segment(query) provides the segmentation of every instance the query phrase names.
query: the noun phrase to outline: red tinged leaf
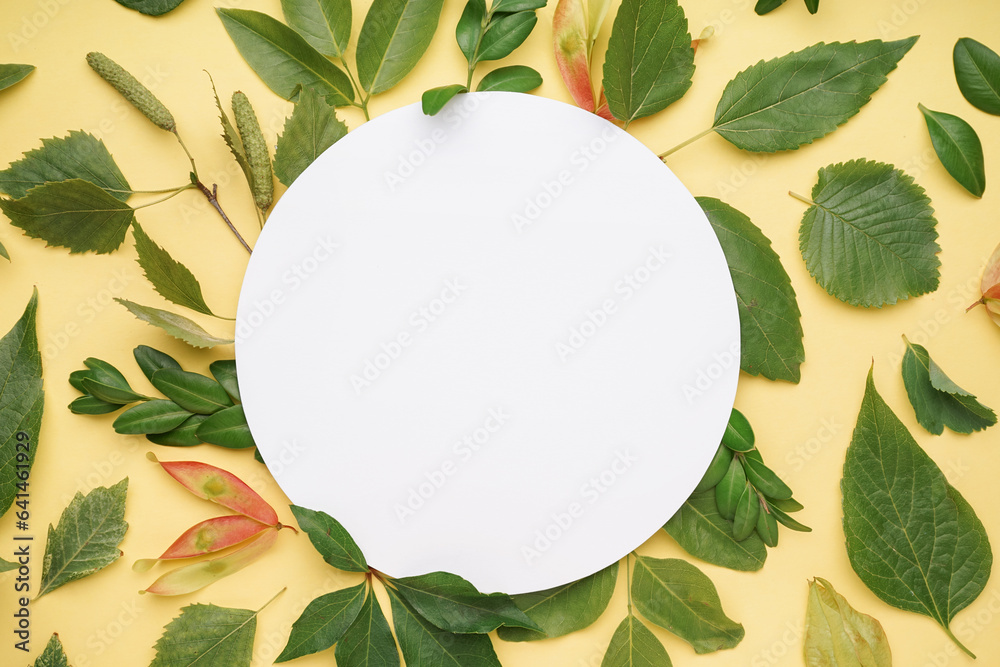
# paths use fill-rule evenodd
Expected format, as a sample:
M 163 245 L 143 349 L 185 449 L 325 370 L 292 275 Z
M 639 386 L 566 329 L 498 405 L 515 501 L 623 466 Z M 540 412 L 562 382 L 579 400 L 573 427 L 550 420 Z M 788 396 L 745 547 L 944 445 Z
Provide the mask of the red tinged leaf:
M 595 113 L 606 120 L 617 123 L 618 122 L 611 113 L 605 96 L 603 86 L 600 92 L 598 107 Z
M 213 518 L 200 522 L 186 531 L 160 556 L 154 559 L 142 559 L 135 562 L 132 569 L 138 572 L 146 572 L 159 561 L 189 558 L 219 551 L 243 542 L 267 530 L 270 526 L 243 515 L 228 515 Z
M 193 494 L 203 499 L 209 500 L 270 526 L 278 525 L 278 518 L 276 512 L 266 501 L 235 475 L 212 465 L 194 461 L 159 461 L 151 452 L 146 457 L 157 463 L 169 474 Z
M 1000 245 L 998 245 L 987 262 L 981 281 L 981 287 L 982 297 L 967 308 L 967 312 L 980 305 L 985 305 L 988 312 L 994 323 L 1000 326 Z
M 553 36 L 556 61 L 562 77 L 576 104 L 583 109 L 593 112 L 596 107 L 590 72 L 590 38 L 588 20 L 587 0 L 558 0 L 553 19 Z

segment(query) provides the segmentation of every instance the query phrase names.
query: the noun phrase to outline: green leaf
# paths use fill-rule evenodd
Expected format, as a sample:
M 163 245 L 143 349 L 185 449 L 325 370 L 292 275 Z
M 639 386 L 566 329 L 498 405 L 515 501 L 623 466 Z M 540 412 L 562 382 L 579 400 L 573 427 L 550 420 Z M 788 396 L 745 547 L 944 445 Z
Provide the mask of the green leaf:
M 694 52 L 684 11 L 675 0 L 623 0 L 613 24 L 604 66 L 603 85 L 609 109 L 614 117 L 622 121 L 626 128 L 633 120 L 659 112 L 682 97 L 690 87 L 694 69 Z
M 484 30 L 484 23 L 487 12 L 485 0 L 468 0 L 456 28 L 456 40 L 463 54 L 470 65 L 474 66 L 477 47 L 479 46 Z
M 812 532 L 811 528 L 797 521 L 776 506 L 770 505 L 770 514 L 780 523 L 793 530 L 800 532 Z
M 771 470 L 759 460 L 748 457 L 744 461 L 744 468 L 748 479 L 755 488 L 767 497 L 782 500 L 790 499 L 792 495 L 791 489 Z
M 151 382 L 154 387 L 179 406 L 193 413 L 210 415 L 232 406 L 233 404 L 224 388 L 215 380 L 193 372 L 168 368 L 157 371 L 152 375 Z
M 177 427 L 190 417 L 191 413 L 169 400 L 156 399 L 148 401 L 132 407 L 122 413 L 113 423 L 113 427 L 116 432 L 122 434 L 154 434 L 167 432 Z
M 81 179 L 52 182 L 32 188 L 25 197 L 14 200 L 0 199 L 0 208 L 10 219 L 14 225 L 24 230 L 28 236 L 45 240 L 49 246 L 62 246 L 70 249 L 71 253 L 91 251 L 101 254 L 112 252 L 122 245 L 127 228 L 135 220 L 132 208 L 94 184 Z
M 358 616 L 337 643 L 335 651 L 336 663 L 338 667 L 400 667 L 399 654 L 388 623 L 374 594 L 369 592 Z
M 806 6 L 810 14 L 815 14 L 818 12 L 819 4 L 820 0 L 804 0 Z
M 954 69 L 958 85 L 964 97 L 974 106 L 988 113 L 1000 116 L 1000 55 L 976 40 L 966 37 L 958 40 L 953 51 Z
M 872 617 L 858 612 L 825 580 L 818 577 L 809 583 L 804 650 L 805 667 L 892 667 L 891 653 L 886 635 L 879 622 Z
M 773 513 L 773 507 L 768 510 L 763 507 L 759 514 L 756 529 L 756 534 L 765 545 L 772 548 L 777 546 L 779 537 L 777 521 Z M 751 535 L 751 538 L 755 536 Z
M 43 411 L 42 362 L 37 340 L 36 323 L 38 296 L 36 287 L 21 317 L 0 341 L 0 374 L 5 379 L 0 388 L 0 517 L 10 508 L 19 490 L 18 485 L 28 478 L 40 441 L 39 436 Z
M 0 573 L 11 571 L 19 568 L 19 563 L 7 561 L 0 557 Z
M 741 212 L 717 199 L 699 196 L 698 201 L 715 231 L 727 260 L 737 297 L 741 332 L 741 369 L 751 375 L 762 375 L 769 379 L 798 383 L 800 379 L 800 366 L 805 360 L 800 312 L 790 280 L 768 238 Z
M 168 431 L 161 433 L 147 433 L 146 438 L 152 443 L 164 446 L 187 447 L 199 445 L 203 442 L 197 435 L 197 431 L 200 426 L 209 416 L 196 414 L 190 416 L 178 426 Z
M 248 448 L 256 446 L 246 421 L 243 405 L 236 405 L 222 410 L 213 414 L 200 425 L 196 432 L 198 438 L 205 442 L 219 446 L 237 449 Z
M 734 408 L 731 413 L 728 423 L 722 437 L 722 443 L 730 449 L 736 452 L 748 452 L 754 448 L 755 438 L 751 425 L 745 416 L 741 412 Z
M 729 521 L 734 518 L 739 497 L 743 491 L 747 481 L 744 467 L 738 458 L 734 457 L 724 477 L 715 488 L 715 496 L 720 515 Z
M 21 159 L 11 164 L 9 168 L 0 172 L 0 190 L 15 199 L 23 198 L 30 189 L 48 182 L 80 179 L 90 182 L 106 191 L 111 196 L 123 202 L 132 195 L 131 187 L 118 167 L 103 141 L 86 132 L 72 130 L 66 137 L 42 139 L 42 147 L 26 152 Z
M 312 510 L 291 504 L 291 510 L 299 526 L 308 536 L 313 545 L 327 563 L 340 570 L 350 572 L 369 572 L 369 567 L 359 547 L 343 526 L 335 519 L 324 512 Z
M 438 628 L 425 619 L 402 598 L 396 590 L 387 587 L 392 609 L 392 619 L 404 661 L 408 667 L 419 667 L 425 665 L 439 667 L 501 667 L 489 636 L 478 634 L 455 634 Z
M 216 380 L 225 390 L 233 401 L 240 401 L 240 394 L 238 385 L 236 361 L 233 358 L 228 360 L 218 360 L 210 364 L 209 369 L 211 373 Z
M 982 198 L 986 185 L 984 156 L 981 141 L 972 126 L 958 116 L 931 110 L 921 104 L 917 105 L 924 117 L 933 146 L 942 164 L 953 178 L 974 196 Z
M 346 135 L 348 130 L 345 124 L 337 118 L 335 110 L 314 89 L 308 88 L 301 92 L 292 114 L 285 123 L 283 132 L 278 138 L 273 171 L 281 183 L 288 186 L 324 151 Z
M 425 115 L 431 116 L 435 115 L 457 94 L 468 92 L 468 88 L 461 84 L 453 84 L 430 89 L 426 91 L 422 94 L 422 110 Z
M 70 667 L 69 662 L 57 633 L 53 633 L 41 654 L 36 659 L 32 667 Z
M 534 11 L 523 11 L 511 14 L 501 15 L 498 19 L 496 13 L 487 27 L 476 55 L 476 62 L 499 60 L 508 56 L 525 41 L 537 23 L 537 18 Z
M 156 308 L 142 305 L 118 297 L 114 299 L 126 308 L 137 318 L 152 325 L 160 328 L 170 335 L 198 348 L 205 348 L 234 343 L 233 339 L 220 338 L 210 334 L 196 323 L 189 319 L 180 315 Z
M 812 204 L 803 216 L 799 234 L 800 250 L 810 273 L 830 294 L 852 305 L 878 307 L 935 290 L 939 283 L 939 266 L 936 224 L 929 198 L 910 176 L 888 164 L 860 159 L 821 168 L 812 193 Z
M 351 105 L 354 101 L 354 90 L 347 75 L 312 47 L 306 40 L 293 30 L 268 15 L 250 10 L 217 8 L 217 12 L 223 24 L 243 58 L 273 92 L 286 99 L 290 99 L 302 88 L 313 88 L 326 97 L 328 102 L 336 106 Z
M 754 9 L 755 13 L 759 15 L 764 15 L 770 12 L 784 4 L 787 0 L 758 0 Z
M 688 553 L 711 564 L 739 571 L 757 571 L 762 568 L 767 556 L 767 551 L 759 535 L 751 533 L 745 540 L 738 541 L 734 538 L 733 523 L 719 515 L 714 489 L 694 493 L 664 526 L 665 531 Z
M 10 87 L 26 78 L 29 74 L 35 70 L 35 66 L 24 64 L 0 64 L 0 91 Z
M 501 91 L 527 93 L 542 85 L 542 77 L 536 70 L 526 66 L 515 65 L 496 69 L 484 76 L 477 87 L 477 92 L 496 91 Z
M 955 384 L 930 357 L 926 348 L 911 343 L 904 338 L 907 348 L 902 361 L 902 377 L 910 401 L 919 423 L 929 432 L 940 436 L 945 426 L 958 433 L 971 433 L 996 424 L 997 417 L 993 410 L 983 405 L 972 395 Z
M 253 175 L 242 139 L 238 131 L 230 120 L 220 99 L 214 83 L 214 79 L 209 75 L 214 97 L 220 116 L 220 122 L 223 130 L 222 136 L 243 173 L 249 187 L 253 190 Z
M 282 0 L 281 4 L 286 23 L 306 40 L 315 49 L 328 57 L 342 59 L 346 52 L 350 37 L 352 21 L 352 8 L 350 0 Z
M 734 532 L 734 538 L 739 541 L 746 540 L 755 530 L 760 509 L 760 505 L 757 494 L 753 491 L 752 487 L 748 484 L 740 495 L 738 500 L 733 522 Z
M 852 567 L 868 588 L 885 602 L 900 609 L 926 615 L 938 622 L 955 642 L 968 653 L 948 629 L 955 615 L 974 601 L 984 589 L 993 561 L 986 532 L 972 509 L 949 484 L 938 467 L 919 446 L 877 392 L 870 369 L 857 423 L 847 452 L 841 484 L 847 552 Z
M 525 628 L 541 632 L 542 628 L 523 613 L 508 595 L 501 593 L 484 594 L 479 592 L 474 585 L 457 575 L 443 572 L 435 572 L 419 576 L 394 579 L 392 584 L 400 595 L 425 619 L 442 629 L 457 633 L 488 633 L 501 626 Z
M 492 5 L 492 10 L 494 14 L 501 13 L 511 13 L 541 9 L 547 5 L 547 0 L 496 0 Z
M 506 641 L 532 641 L 563 636 L 591 625 L 606 609 L 614 592 L 619 566 L 617 562 L 600 571 L 575 582 L 543 591 L 511 596 L 513 601 L 528 617 L 542 628 L 544 632 L 521 628 L 501 627 L 497 630 L 499 638 Z
M 712 129 L 739 148 L 750 151 L 769 152 L 795 149 L 830 133 L 857 113 L 885 81 L 888 74 L 917 41 L 917 36 L 891 42 L 876 41 L 820 44 L 768 61 L 762 61 L 739 73 L 726 87 L 717 108 Z
M 328 649 L 338 642 L 361 611 L 366 595 L 368 584 L 364 582 L 356 586 L 322 595 L 310 602 L 293 625 L 287 643 L 275 662 L 279 663 Z
M 373 0 L 359 34 L 356 56 L 359 82 L 362 89 L 369 94 L 378 94 L 396 85 L 414 68 L 427 49 L 436 30 L 443 5 L 443 0 Z
M 113 412 L 123 407 L 123 404 L 107 402 L 89 395 L 84 395 L 73 400 L 68 406 L 71 412 L 75 414 L 97 415 L 106 414 Z
M 249 667 L 252 657 L 258 611 L 220 607 L 209 604 L 192 604 L 181 609 L 181 614 L 165 626 L 164 633 L 155 643 L 156 655 L 149 667 L 189 667 L 195 665 L 210 665 L 214 667 Z
M 66 584 L 86 577 L 106 567 L 116 561 L 122 554 L 118 546 L 124 538 L 128 525 L 124 519 L 128 477 L 109 488 L 97 487 L 85 496 L 78 492 L 62 513 L 56 526 L 49 525 L 44 557 L 42 574 L 36 599 Z
M 722 609 L 721 602 L 712 581 L 693 565 L 678 559 L 659 559 L 637 555 L 632 582 L 632 603 L 648 620 L 670 631 L 690 644 L 698 655 L 735 647 L 743 639 L 745 632 L 743 626 L 729 619 Z
M 159 294 L 176 304 L 206 315 L 215 315 L 205 302 L 200 285 L 194 275 L 182 264 L 173 259 L 168 252 L 151 240 L 136 221 L 132 227 L 138 257 L 137 261 L 147 278 Z
M 701 480 L 694 490 L 698 492 L 714 489 L 723 478 L 728 470 L 733 458 L 733 451 L 721 443 L 709 466 Z
M 140 345 L 133 349 L 133 355 L 136 361 L 146 378 L 151 381 L 154 373 L 159 370 L 164 369 L 174 369 L 181 370 L 180 364 L 172 357 L 163 352 L 145 345 Z
M 118 405 L 124 405 L 138 401 L 148 400 L 151 398 L 128 389 L 123 389 L 119 387 L 101 383 L 90 378 L 84 378 L 82 382 L 86 392 L 96 398 L 107 403 L 112 403 Z
M 636 617 L 630 613 L 619 625 L 612 638 L 600 667 L 671 667 L 672 663 L 664 647 L 657 637 Z
M 184 0 L 115 0 L 120 4 L 126 7 L 147 15 L 160 16 L 165 14 L 171 11 L 181 4 Z

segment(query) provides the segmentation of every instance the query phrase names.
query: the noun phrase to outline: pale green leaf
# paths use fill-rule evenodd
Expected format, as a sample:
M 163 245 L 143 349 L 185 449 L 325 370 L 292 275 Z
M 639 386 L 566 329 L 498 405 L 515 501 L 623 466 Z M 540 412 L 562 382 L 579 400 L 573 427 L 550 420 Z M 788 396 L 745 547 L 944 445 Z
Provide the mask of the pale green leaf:
M 953 60 L 957 83 L 964 97 L 973 105 L 983 111 L 1000 116 L 1000 55 L 985 45 L 973 39 L 966 37 L 958 40 L 953 51 Z
M 399 667 L 400 663 L 398 649 L 384 614 L 374 594 L 370 591 L 357 617 L 337 643 L 335 653 L 337 667 Z
M 939 266 L 936 224 L 929 198 L 910 176 L 888 164 L 860 159 L 821 168 L 812 193 L 812 204 L 804 214 L 799 232 L 800 250 L 810 273 L 830 294 L 852 305 L 877 307 L 936 290 L 939 282 Z
M 292 114 L 285 122 L 283 133 L 278 138 L 273 170 L 281 183 L 288 186 L 324 151 L 346 135 L 348 130 L 345 124 L 337 118 L 335 110 L 314 90 L 307 88 L 301 92 Z
M 360 87 L 369 94 L 378 94 L 396 85 L 414 68 L 427 49 L 436 30 L 443 5 L 443 0 L 373 0 L 359 34 L 356 57 Z
M 805 667 L 892 667 L 891 653 L 887 637 L 879 622 L 871 616 L 857 612 L 825 579 L 817 578 L 809 583 L 804 652 Z
M 0 172 L 0 190 L 15 199 L 25 196 L 30 189 L 47 182 L 80 179 L 91 182 L 122 202 L 126 201 L 132 194 L 131 187 L 118 167 L 103 141 L 86 132 L 72 130 L 66 137 L 42 139 L 42 147 L 24 153 L 21 159 L 11 164 L 9 168 Z
M 144 14 L 154 16 L 161 16 L 171 11 L 181 4 L 185 0 L 116 0 L 119 4 Z
M 287 24 L 297 32 L 311 45 L 322 54 L 332 58 L 343 58 L 350 39 L 352 19 L 352 8 L 350 0 L 281 0 L 282 10 Z
M 543 82 L 540 74 L 530 67 L 518 65 L 497 68 L 484 76 L 477 87 L 477 92 L 496 91 L 502 91 L 526 93 L 538 88 Z
M 734 540 L 733 523 L 719 515 L 714 488 L 703 491 L 694 493 L 665 525 L 664 529 L 688 553 L 709 563 L 739 571 L 757 571 L 763 567 L 767 554 L 767 549 L 757 534 L 753 533 L 743 541 Z
M 0 573 L 1 573 L 19 569 L 19 564 L 15 562 L 11 562 L 0 558 Z
M 467 86 L 460 84 L 452 84 L 427 90 L 422 95 L 421 101 L 423 114 L 431 116 L 436 115 L 450 100 L 458 94 L 468 92 Z
M 299 526 L 308 536 L 313 545 L 326 562 L 337 569 L 349 572 L 368 572 L 369 568 L 359 547 L 343 526 L 335 519 L 324 512 L 311 510 L 291 504 L 291 510 Z
M 196 323 L 189 319 L 171 312 L 139 304 L 120 298 L 115 298 L 116 301 L 125 307 L 140 320 L 162 329 L 167 333 L 197 348 L 205 348 L 234 343 L 233 339 L 220 338 L 209 333 Z
M 41 654 L 36 659 L 32 667 L 70 667 L 68 660 L 58 635 L 59 634 L 53 633 Z
M 86 577 L 106 567 L 119 559 L 122 554 L 118 546 L 124 538 L 128 525 L 124 519 L 128 482 L 127 477 L 110 488 L 96 487 L 85 496 L 78 492 L 70 503 L 63 511 L 56 526 L 49 525 L 38 595 L 36 599 L 66 584 Z
M 901 370 L 905 388 L 919 423 L 931 433 L 941 435 L 945 426 L 958 433 L 971 433 L 996 424 L 997 417 L 993 410 L 983 405 L 972 395 L 955 384 L 930 357 L 928 351 L 922 346 L 905 341 L 907 348 L 903 358 Z
M 407 667 L 501 667 L 488 634 L 455 634 L 438 628 L 425 619 L 392 588 L 387 586 L 391 604 L 393 624 L 403 657 Z
M 613 635 L 600 667 L 671 667 L 672 663 L 665 649 L 660 641 L 637 617 L 630 613 L 620 624 Z
M 0 91 L 12 86 L 26 78 L 29 74 L 35 70 L 34 65 L 20 64 L 0 64 Z
M 156 655 L 149 667 L 209 667 L 249 667 L 252 657 L 258 611 L 220 607 L 209 604 L 192 604 L 181 609 L 181 614 L 165 626 L 164 633 L 155 643 Z
M 168 252 L 159 246 L 144 232 L 136 221 L 132 227 L 138 258 L 137 260 L 145 275 L 158 293 L 174 303 L 207 315 L 214 315 L 204 300 L 199 282 L 191 272 L 182 264 L 173 259 Z
M 361 611 L 366 596 L 367 582 L 359 585 L 322 595 L 311 601 L 293 624 L 287 643 L 274 662 L 279 663 L 328 649 L 338 642 Z
M 986 187 L 985 164 L 982 144 L 976 132 L 967 122 L 955 115 L 931 110 L 920 104 L 918 106 L 924 117 L 934 149 L 942 164 L 953 178 L 974 196 L 982 197 Z

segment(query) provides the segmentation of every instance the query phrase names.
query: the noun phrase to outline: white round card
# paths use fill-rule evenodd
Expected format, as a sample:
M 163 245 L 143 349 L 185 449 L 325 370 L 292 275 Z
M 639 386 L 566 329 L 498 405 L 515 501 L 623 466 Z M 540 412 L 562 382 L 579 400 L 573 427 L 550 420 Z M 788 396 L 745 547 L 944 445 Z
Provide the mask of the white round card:
M 733 404 L 739 368 L 739 319 L 728 267 L 713 230 L 695 200 L 662 162 L 638 141 L 603 119 L 562 103 L 522 94 L 478 93 L 458 96 L 437 117 L 424 116 L 417 104 L 388 113 L 353 130 L 309 166 L 277 204 L 253 252 L 239 301 L 236 350 L 241 393 L 252 434 L 272 473 L 293 503 L 331 514 L 352 534 L 372 567 L 396 577 L 442 570 L 462 575 L 482 591 L 527 592 L 557 586 L 589 575 L 619 559 L 653 535 L 683 503 L 706 469 L 720 441 Z

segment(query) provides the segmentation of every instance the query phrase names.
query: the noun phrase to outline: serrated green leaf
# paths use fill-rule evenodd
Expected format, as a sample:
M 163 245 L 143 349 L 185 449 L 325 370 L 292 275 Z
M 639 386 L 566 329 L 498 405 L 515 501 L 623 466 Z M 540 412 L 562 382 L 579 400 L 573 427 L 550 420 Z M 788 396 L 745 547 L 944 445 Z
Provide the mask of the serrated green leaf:
M 741 212 L 717 199 L 699 196 L 698 201 L 717 236 L 728 263 L 738 303 L 741 333 L 741 370 L 752 375 L 762 375 L 769 379 L 798 383 L 800 379 L 800 366 L 804 361 L 803 333 L 799 308 L 791 281 L 769 239 Z
M 334 651 L 337 667 L 399 667 L 400 663 L 398 649 L 384 614 L 374 594 L 370 591 L 357 617 L 338 642 Z
M 197 435 L 197 429 L 209 416 L 197 414 L 190 416 L 178 426 L 168 431 L 161 433 L 146 433 L 147 440 L 155 444 L 164 446 L 187 447 L 199 445 L 203 442 Z
M 256 446 L 249 429 L 245 416 L 243 405 L 237 405 L 220 410 L 200 424 L 196 432 L 197 437 L 207 443 L 228 448 L 239 449 L 248 448 Z
M 456 28 L 456 40 L 463 54 L 470 65 L 474 66 L 476 51 L 482 38 L 487 10 L 485 0 L 468 0 Z
M 167 432 L 177 427 L 190 417 L 191 413 L 170 400 L 154 399 L 132 407 L 123 412 L 113 423 L 113 427 L 116 432 L 122 434 L 154 434 Z
M 18 492 L 18 484 L 28 478 L 38 449 L 44 398 L 41 356 L 39 352 L 36 330 L 38 292 L 35 288 L 22 315 L 10 330 L 0 341 L 0 374 L 6 379 L 0 387 L 0 517 L 10 508 Z M 18 433 L 26 434 L 19 438 Z
M 185 0 L 115 0 L 120 4 L 126 7 L 147 15 L 156 16 L 161 16 L 171 11 L 181 4 Z
M 133 209 L 94 184 L 81 179 L 52 182 L 32 188 L 24 197 L 14 200 L 0 199 L 0 208 L 16 227 L 23 229 L 28 236 L 45 240 L 49 246 L 62 246 L 70 249 L 71 253 L 92 251 L 101 254 L 112 252 L 122 245 L 126 231 L 135 218 Z
M 888 640 L 879 622 L 872 617 L 858 612 L 825 580 L 818 577 L 809 583 L 804 650 L 805 667 L 891 667 L 892 663 Z
M 702 479 L 696 487 L 694 492 L 699 492 L 714 489 L 726 474 L 733 458 L 733 451 L 721 443 Z
M 942 164 L 953 178 L 974 196 L 981 198 L 986 188 L 985 163 L 981 141 L 972 126 L 958 116 L 931 110 L 919 103 L 918 107 L 923 114 L 934 149 Z
M 324 151 L 346 135 L 348 130 L 345 124 L 337 118 L 335 110 L 317 93 L 311 89 L 304 89 L 300 94 L 292 114 L 286 120 L 283 132 L 278 138 L 273 171 L 281 183 L 288 186 Z
M 438 24 L 444 0 L 373 0 L 360 31 L 356 53 L 359 83 L 362 89 L 370 94 L 378 94 L 396 85 L 414 68 L 429 46 Z
M 240 395 L 237 376 L 237 367 L 234 359 L 218 360 L 210 364 L 209 369 L 211 373 L 216 380 L 225 390 L 233 401 L 240 401 Z
M 661 559 L 637 556 L 632 579 L 632 599 L 635 606 L 648 620 L 670 631 L 690 644 L 698 655 L 735 647 L 744 638 L 744 627 L 726 616 L 712 581 L 693 565 L 678 559 Z
M 80 179 L 90 182 L 106 191 L 111 196 L 123 202 L 132 195 L 131 187 L 118 167 L 103 141 L 86 132 L 72 130 L 66 137 L 42 139 L 42 147 L 26 152 L 21 159 L 11 164 L 9 168 L 0 172 L 0 190 L 15 199 L 23 198 L 30 189 L 48 182 Z
M 767 61 L 762 61 L 739 73 L 726 87 L 717 108 L 712 129 L 739 148 L 750 151 L 769 152 L 795 149 L 830 133 L 853 116 L 869 101 L 872 94 L 887 80 L 887 76 L 916 42 L 917 36 L 891 42 L 876 41 L 820 44 Z
M 419 667 L 424 665 L 440 667 L 501 667 L 488 635 L 474 634 L 455 634 L 438 628 L 425 619 L 392 588 L 387 587 L 392 609 L 392 619 L 404 661 L 408 667 Z
M 175 369 L 167 368 L 156 371 L 150 380 L 154 387 L 179 406 L 193 413 L 211 415 L 234 405 L 224 388 L 213 379 L 196 373 Z
M 421 98 L 422 112 L 426 115 L 431 116 L 435 115 L 454 97 L 458 94 L 468 92 L 468 88 L 461 84 L 453 84 L 430 89 L 424 92 Z
M 418 576 L 393 579 L 392 584 L 400 595 L 424 618 L 440 628 L 454 633 L 488 633 L 501 626 L 525 628 L 541 632 L 542 628 L 523 613 L 508 595 L 501 593 L 484 594 L 479 592 L 474 585 L 457 575 L 443 572 L 436 572 Z
M 515 65 L 496 69 L 484 76 L 477 87 L 477 92 L 496 91 L 501 91 L 527 93 L 542 85 L 542 77 L 536 70 L 526 66 Z
M 185 266 L 171 257 L 169 253 L 150 239 L 136 221 L 132 226 L 132 230 L 138 255 L 137 260 L 145 275 L 158 293 L 174 303 L 207 315 L 214 315 L 204 300 L 199 282 Z
M 369 572 L 369 567 L 359 547 L 343 526 L 335 519 L 324 512 L 312 510 L 291 504 L 291 510 L 299 526 L 308 536 L 313 545 L 326 562 L 337 569 L 349 572 Z
M 988 113 L 1000 116 L 1000 55 L 983 44 L 973 39 L 966 37 L 958 40 L 953 51 L 953 61 L 957 83 L 964 97 L 974 106 Z
M 346 74 L 317 51 L 298 33 L 266 14 L 250 10 L 217 8 L 217 12 L 224 26 L 243 58 L 273 92 L 286 99 L 291 99 L 302 88 L 313 88 L 326 97 L 329 102 L 336 106 L 351 105 L 354 100 L 354 90 Z
M 537 17 L 533 11 L 522 11 L 511 14 L 497 15 L 496 13 L 487 26 L 476 55 L 476 62 L 499 60 L 508 56 L 526 40 L 537 23 Z
M 98 415 L 111 413 L 123 407 L 123 404 L 114 403 L 110 403 L 89 395 L 85 395 L 74 399 L 68 406 L 71 412 L 75 414 Z
M 36 659 L 31 667 L 70 667 L 69 662 L 57 633 L 53 633 L 41 654 Z
M 676 0 L 624 0 L 619 9 L 612 28 L 604 66 L 603 83 L 609 109 L 614 117 L 622 121 L 626 128 L 633 120 L 659 112 L 682 97 L 690 87 L 694 69 L 694 52 L 685 13 Z
M 996 424 L 997 417 L 993 410 L 983 405 L 971 394 L 957 386 L 930 357 L 928 351 L 922 346 L 905 341 L 907 348 L 903 358 L 901 371 L 905 388 L 919 423 L 930 433 L 941 435 L 945 426 L 958 433 L 971 433 Z
M 209 74 L 214 97 L 220 116 L 220 122 L 223 130 L 222 137 L 241 170 L 249 187 L 253 188 L 253 175 L 241 136 L 229 118 L 218 95 L 212 76 Z
M 323 55 L 333 58 L 344 58 L 350 38 L 352 21 L 352 8 L 350 0 L 282 0 L 281 4 L 286 23 L 306 40 L 312 46 Z
M 694 493 L 665 525 L 664 530 L 688 553 L 711 564 L 739 571 L 757 571 L 762 568 L 767 556 L 767 551 L 759 535 L 751 534 L 741 542 L 734 538 L 732 522 L 719 515 L 714 489 Z
M 233 339 L 221 338 L 210 334 L 196 323 L 189 319 L 180 315 L 156 308 L 142 305 L 118 297 L 114 299 L 126 308 L 137 318 L 152 325 L 160 328 L 170 335 L 198 348 L 205 348 L 234 343 Z
M 506 641 L 532 641 L 563 636 L 591 625 L 606 609 L 614 592 L 619 566 L 617 562 L 594 574 L 572 583 L 543 591 L 511 596 L 513 601 L 528 617 L 542 628 L 543 632 L 523 628 L 501 627 L 497 630 L 499 638 Z
M 367 589 L 367 582 L 356 586 L 319 596 L 308 604 L 299 617 L 293 624 L 290 635 L 285 646 L 275 662 L 280 663 L 328 649 L 338 642 L 357 617 L 363 606 Z
M 853 569 L 872 592 L 893 607 L 929 616 L 941 625 L 953 640 L 968 653 L 948 629 L 955 615 L 974 601 L 984 589 L 991 570 L 992 555 L 985 530 L 972 509 L 948 483 L 940 469 L 921 448 L 877 392 L 870 369 L 857 423 L 847 452 L 841 484 L 847 553 Z
M 10 87 L 21 81 L 35 70 L 35 66 L 26 64 L 0 64 L 0 91 Z
M 133 349 L 133 355 L 136 361 L 146 378 L 151 381 L 154 373 L 159 370 L 169 368 L 181 370 L 181 366 L 174 358 L 159 350 L 144 345 L 140 345 Z
M 601 667 L 671 667 L 672 663 L 665 649 L 659 639 L 636 617 L 630 612 L 619 625 L 614 634 L 602 661 Z
M 878 307 L 935 290 L 939 282 L 939 265 L 936 223 L 928 196 L 908 175 L 888 164 L 860 159 L 821 168 L 812 193 L 812 204 L 803 216 L 799 234 L 800 250 L 810 273 L 830 294 L 852 305 Z
M 195 665 L 210 665 L 214 667 L 248 667 L 251 663 L 258 611 L 220 607 L 209 604 L 192 604 L 181 609 L 181 614 L 165 626 L 163 635 L 155 643 L 156 655 L 149 667 L 189 667 Z
M 85 496 L 78 492 L 62 513 L 56 526 L 49 525 L 42 572 L 37 599 L 68 583 L 84 578 L 108 566 L 120 558 L 121 554 L 118 546 L 124 538 L 128 525 L 124 519 L 128 480 L 126 478 L 109 488 L 97 487 Z

